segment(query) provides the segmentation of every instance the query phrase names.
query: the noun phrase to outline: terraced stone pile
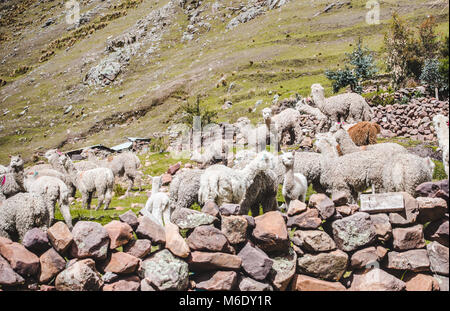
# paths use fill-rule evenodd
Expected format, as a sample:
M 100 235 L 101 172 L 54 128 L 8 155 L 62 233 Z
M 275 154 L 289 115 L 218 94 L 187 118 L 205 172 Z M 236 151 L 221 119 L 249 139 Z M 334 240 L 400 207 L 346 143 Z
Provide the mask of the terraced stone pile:
M 385 290 L 448 290 L 449 261 L 448 180 L 422 184 L 417 189 L 417 198 L 401 192 L 405 208 L 389 213 L 389 207 L 382 212 L 375 212 L 348 203 L 343 195 L 335 194 L 331 199 L 323 194 L 313 194 L 307 204 L 297 201 L 292 202 L 287 212 L 273 211 L 255 217 L 233 214 L 239 210 L 230 206 L 220 206 L 208 201 L 201 210 L 179 209 L 172 214 L 172 222 L 163 227 L 144 216 L 137 217 L 131 210 L 104 226 L 94 222 L 78 221 L 71 232 L 63 222 L 57 222 L 46 231 L 36 228 L 29 230 L 20 244 L 0 237 L 0 285 L 2 290 L 76 291 L 95 290 L 111 291 L 204 290 L 281 291 L 288 290 L 304 291 Z

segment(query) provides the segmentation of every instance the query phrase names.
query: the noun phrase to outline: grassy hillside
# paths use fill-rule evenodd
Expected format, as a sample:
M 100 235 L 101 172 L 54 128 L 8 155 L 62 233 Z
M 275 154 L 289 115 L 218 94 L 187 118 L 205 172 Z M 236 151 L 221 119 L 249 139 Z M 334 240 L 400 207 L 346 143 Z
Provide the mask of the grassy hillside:
M 204 105 L 219 112 L 219 121 L 234 121 L 242 115 L 256 122 L 261 110 L 269 105 L 275 92 L 283 98 L 297 93 L 307 96 L 311 83 L 323 83 L 327 93 L 331 93 L 330 84 L 322 73 L 327 68 L 335 68 L 342 62 L 345 52 L 351 51 L 358 36 L 362 37 L 365 44 L 377 52 L 380 69 L 385 68 L 380 56 L 384 30 L 393 10 L 416 25 L 432 13 L 439 23 L 438 32 L 448 33 L 448 5 L 444 0 L 426 4 L 422 1 L 380 1 L 381 25 L 369 25 L 365 23 L 365 1 L 352 1 L 350 5 L 312 17 L 333 1 L 306 1 L 292 0 L 280 9 L 272 10 L 231 30 L 226 30 L 226 25 L 236 14 L 228 7 L 236 7 L 244 1 L 228 1 L 221 9 L 213 10 L 211 5 L 217 1 L 204 0 L 201 5 L 204 10 L 198 16 L 211 25 L 210 30 L 201 28 L 191 41 L 180 41 L 190 21 L 182 8 L 177 8 L 164 28 L 163 37 L 154 52 L 146 57 L 145 52 L 152 45 L 146 42 L 124 68 L 112 85 L 104 87 L 87 86 L 81 82 L 88 71 L 104 57 L 107 40 L 121 35 L 152 11 L 166 5 L 168 0 L 112 0 L 109 5 L 101 1 L 80 1 L 81 12 L 97 11 L 80 31 L 69 30 L 65 20 L 64 1 L 55 0 L 45 2 L 13 0 L 1 4 L 2 20 L 0 24 L 0 79 L 7 82 L 0 89 L 0 163 L 7 163 L 7 155 L 19 153 L 28 159 L 34 151 L 57 147 L 66 150 L 98 143 L 112 145 L 122 142 L 124 136 L 147 136 L 153 132 L 166 129 L 169 124 L 176 122 L 180 105 L 200 94 Z M 265 102 L 254 112 L 249 114 L 248 110 L 259 98 Z M 225 100 L 231 100 L 234 106 L 225 112 L 220 108 Z M 227 85 L 215 87 L 222 75 L 226 76 Z M 56 22 L 47 27 L 41 28 L 50 17 Z M 20 3 L 23 7 L 11 8 L 11 3 Z M 73 108 L 68 114 L 63 113 L 70 104 Z

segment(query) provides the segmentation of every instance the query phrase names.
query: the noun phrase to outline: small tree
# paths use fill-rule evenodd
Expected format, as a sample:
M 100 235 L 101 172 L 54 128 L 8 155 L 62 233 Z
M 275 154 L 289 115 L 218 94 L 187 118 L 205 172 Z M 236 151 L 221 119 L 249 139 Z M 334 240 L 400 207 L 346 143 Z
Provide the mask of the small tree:
M 361 82 L 372 78 L 377 71 L 377 69 L 374 63 L 373 54 L 367 47 L 363 47 L 362 44 L 361 38 L 358 38 L 357 46 L 352 53 L 346 53 L 346 58 L 349 64 L 353 66 L 352 70 L 347 66 L 342 70 L 327 70 L 325 73 L 326 77 L 332 81 L 333 92 L 338 92 L 342 87 L 350 86 L 351 90 L 358 93 L 362 92 Z
M 421 82 L 427 85 L 430 89 L 434 89 L 436 98 L 439 98 L 439 91 L 438 91 L 442 84 L 441 76 L 439 72 L 439 61 L 436 59 L 427 59 L 425 62 L 420 78 Z
M 182 110 L 185 114 L 182 119 L 182 122 L 192 127 L 194 126 L 194 117 L 199 116 L 197 117 L 201 117 L 201 126 L 203 127 L 208 124 L 212 123 L 217 116 L 217 112 L 210 110 L 206 109 L 201 109 L 200 104 L 200 98 L 198 95 L 195 104 L 191 104 L 187 103 L 187 104 L 182 106 L 181 108 Z

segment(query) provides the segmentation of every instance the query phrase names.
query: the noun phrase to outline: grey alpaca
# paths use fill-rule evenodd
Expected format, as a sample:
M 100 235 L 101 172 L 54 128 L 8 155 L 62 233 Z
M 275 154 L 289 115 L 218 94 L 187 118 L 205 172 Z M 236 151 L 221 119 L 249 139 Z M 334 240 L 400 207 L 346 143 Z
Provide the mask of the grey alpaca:
M 108 208 L 112 198 L 114 183 L 114 176 L 112 170 L 108 168 L 102 167 L 97 168 L 85 171 L 78 171 L 71 160 L 67 155 L 61 154 L 60 157 L 60 162 L 65 169 L 67 173 L 71 178 L 73 182 L 81 193 L 84 208 L 90 209 L 90 205 L 94 191 L 97 192 L 98 202 L 96 209 L 97 211 L 105 200 L 105 205 L 104 209 Z
M 199 203 L 198 193 L 200 186 L 200 178 L 204 171 L 199 169 L 188 169 L 180 172 L 176 174 L 172 181 L 170 185 L 169 193 L 170 205 L 170 209 L 173 211 L 180 208 L 189 208 L 195 203 Z
M 0 175 L 0 202 L 20 192 L 25 192 L 24 183 L 23 161 L 20 155 L 16 156 L 11 156 L 10 164 L 7 170 L 9 172 Z

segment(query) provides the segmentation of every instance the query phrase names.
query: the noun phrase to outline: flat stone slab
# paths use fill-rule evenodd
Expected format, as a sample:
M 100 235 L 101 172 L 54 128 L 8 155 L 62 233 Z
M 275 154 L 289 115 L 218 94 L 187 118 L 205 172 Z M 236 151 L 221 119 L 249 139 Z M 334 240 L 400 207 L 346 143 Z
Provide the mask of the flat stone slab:
M 363 212 L 371 213 L 394 212 L 400 212 L 405 210 L 403 196 L 401 193 L 378 193 L 376 194 L 361 194 L 360 198 L 361 204 L 360 211 Z

